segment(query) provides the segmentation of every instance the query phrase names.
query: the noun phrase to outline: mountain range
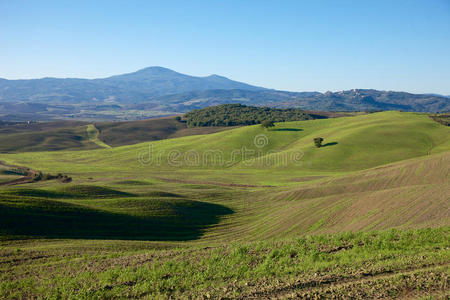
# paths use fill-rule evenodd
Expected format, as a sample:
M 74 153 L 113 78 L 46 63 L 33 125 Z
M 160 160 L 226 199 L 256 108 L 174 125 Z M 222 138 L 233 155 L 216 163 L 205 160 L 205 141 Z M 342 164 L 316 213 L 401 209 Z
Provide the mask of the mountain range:
M 33 119 L 39 120 L 72 118 L 81 119 L 135 119 L 174 114 L 218 104 L 237 103 L 259 106 L 284 107 L 294 107 L 310 110 L 343 111 L 378 110 L 398 110 L 424 112 L 450 112 L 450 97 L 433 94 L 414 94 L 401 92 L 358 89 L 336 92 L 290 92 L 264 88 L 236 81 L 217 75 L 198 77 L 183 74 L 161 67 L 149 67 L 136 72 L 97 79 L 63 78 L 50 78 L 19 80 L 0 79 L 0 119 L 12 120 Z
M 196 77 L 183 74 L 161 67 L 150 67 L 135 72 L 98 79 L 60 78 L 48 78 L 25 80 L 10 80 L 0 79 L 0 101 L 18 101 L 52 103 L 62 103 L 104 101 L 115 101 L 122 104 L 143 102 L 155 97 L 198 90 L 222 89 L 227 90 L 232 89 L 261 90 L 261 88 L 238 82 L 216 75 L 204 77 Z

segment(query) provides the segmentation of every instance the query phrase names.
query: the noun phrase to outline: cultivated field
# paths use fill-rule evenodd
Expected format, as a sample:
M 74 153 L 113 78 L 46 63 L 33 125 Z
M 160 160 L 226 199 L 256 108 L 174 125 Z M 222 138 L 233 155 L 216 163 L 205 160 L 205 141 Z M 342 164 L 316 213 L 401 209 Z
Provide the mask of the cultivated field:
M 138 121 L 116 122 L 104 122 L 92 123 L 77 121 L 65 121 L 34 123 L 29 124 L 25 122 L 15 124 L 12 122 L 5 124 L 0 124 L 0 153 L 36 152 L 41 151 L 76 150 L 83 150 L 103 148 L 107 148 L 110 146 L 118 146 L 134 144 L 147 141 L 151 141 L 184 136 L 204 134 L 216 132 L 224 130 L 229 128 L 219 127 L 190 128 L 183 122 L 178 122 L 172 117 L 152 119 Z
M 450 129 L 423 114 L 394 112 L 383 112 L 342 118 L 278 123 L 269 131 L 257 125 L 241 127 L 214 133 L 174 138 L 115 147 L 120 144 L 118 136 L 108 140 L 101 135 L 113 131 L 113 125 L 91 127 L 91 135 L 85 126 L 87 140 L 95 144 L 104 143 L 111 147 L 76 151 L 70 150 L 1 154 L 0 159 L 12 165 L 24 166 L 50 174 L 64 173 L 73 178 L 71 183 L 43 180 L 27 184 L 0 187 L 0 294 L 10 298 L 83 298 L 140 297 L 144 298 L 295 297 L 381 298 L 402 297 L 449 296 L 450 226 Z M 19 176 L 3 167 L 0 180 L 4 182 Z M 324 147 L 316 148 L 313 142 L 314 137 L 324 137 Z

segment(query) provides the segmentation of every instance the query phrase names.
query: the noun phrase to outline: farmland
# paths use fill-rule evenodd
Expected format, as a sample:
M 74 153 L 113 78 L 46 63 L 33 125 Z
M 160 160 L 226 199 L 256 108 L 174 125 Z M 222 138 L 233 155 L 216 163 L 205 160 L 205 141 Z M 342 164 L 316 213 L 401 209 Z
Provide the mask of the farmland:
M 274 128 L 265 129 L 258 125 L 224 129 L 209 134 L 180 136 L 170 134 L 122 144 L 112 124 L 95 125 L 96 131 L 86 131 L 86 140 L 99 147 L 48 151 L 11 151 L 0 155 L 0 159 L 12 165 L 24 166 L 50 174 L 67 173 L 73 180 L 69 184 L 47 179 L 27 184 L 0 187 L 0 250 L 1 268 L 0 293 L 10 298 L 83 298 L 140 297 L 144 298 L 257 297 L 357 297 L 419 297 L 431 294 L 437 297 L 448 295 L 449 252 L 450 129 L 423 114 L 392 111 L 338 118 L 276 123 Z M 0 180 L 15 179 L 18 175 L 4 168 Z M 314 137 L 324 138 L 323 148 L 314 147 Z M 123 133 L 132 132 L 134 126 L 122 127 Z M 173 126 L 186 126 L 170 118 Z M 109 147 L 98 146 L 101 141 Z

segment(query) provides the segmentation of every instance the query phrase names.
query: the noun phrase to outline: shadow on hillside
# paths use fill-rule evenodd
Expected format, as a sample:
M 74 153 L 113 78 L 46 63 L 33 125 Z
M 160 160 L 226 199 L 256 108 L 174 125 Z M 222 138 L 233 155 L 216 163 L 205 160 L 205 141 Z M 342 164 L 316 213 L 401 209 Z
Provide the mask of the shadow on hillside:
M 49 199 L 24 198 L 15 196 L 1 196 L 4 202 L 0 201 L 0 237 L 16 237 L 86 239 L 150 240 L 171 241 L 181 241 L 192 240 L 200 238 L 204 230 L 209 226 L 218 223 L 221 216 L 232 214 L 232 210 L 224 206 L 197 201 L 182 199 L 165 199 L 161 200 L 148 198 L 122 198 L 119 203 L 115 198 L 111 204 L 114 208 L 123 206 L 126 210 L 145 212 L 146 216 L 139 216 L 122 213 L 111 212 L 76 204 Z
M 274 128 L 276 129 L 271 129 L 271 131 L 292 131 L 294 132 L 303 131 L 303 129 L 291 128 Z
M 6 193 L 17 196 L 26 197 L 37 197 L 55 199 L 91 199 L 111 198 L 128 197 L 136 197 L 137 195 L 116 190 L 104 187 L 91 185 L 72 185 L 67 187 L 56 190 L 55 191 L 51 190 L 24 188 L 11 190 Z
M 338 144 L 338 142 L 330 142 L 332 143 L 327 143 L 322 145 L 322 147 L 324 147 L 333 146 Z

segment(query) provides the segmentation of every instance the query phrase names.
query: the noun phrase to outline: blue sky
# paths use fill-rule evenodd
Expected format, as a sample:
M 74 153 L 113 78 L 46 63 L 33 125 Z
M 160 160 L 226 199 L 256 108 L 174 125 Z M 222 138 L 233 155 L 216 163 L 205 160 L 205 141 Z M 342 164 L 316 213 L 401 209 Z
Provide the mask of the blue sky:
M 51 77 L 75 77 L 96 78 L 134 71 L 149 66 L 162 66 L 187 74 L 201 76 L 216 74 L 264 87 L 295 91 L 335 91 L 356 88 L 371 88 L 389 90 L 450 94 L 450 0 L 396 1 L 255 1 L 213 1 L 60 1 L 0 0 L 0 77 L 9 79 Z

